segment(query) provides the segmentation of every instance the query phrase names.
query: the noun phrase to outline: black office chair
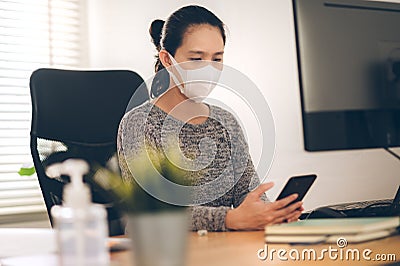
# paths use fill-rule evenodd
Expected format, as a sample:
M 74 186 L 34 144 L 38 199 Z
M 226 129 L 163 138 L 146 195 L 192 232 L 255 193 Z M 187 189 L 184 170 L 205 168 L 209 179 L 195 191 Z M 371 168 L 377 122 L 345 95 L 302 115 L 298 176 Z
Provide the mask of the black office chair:
M 30 79 L 30 85 L 32 104 L 31 144 L 31 153 L 50 220 L 53 225 L 50 213 L 51 206 L 62 203 L 62 195 L 63 185 L 68 181 L 63 178 L 53 180 L 46 176 L 46 166 L 56 162 L 61 162 L 69 158 L 81 158 L 87 161 L 92 169 L 99 166 L 106 167 L 113 171 L 119 171 L 118 162 L 116 156 L 116 140 L 119 123 L 129 104 L 129 109 L 142 103 L 148 99 L 148 92 L 142 78 L 136 73 L 126 70 L 88 71 L 49 69 L 40 69 L 33 72 Z M 112 202 L 91 183 L 93 202 L 104 203 L 107 207 L 110 236 L 124 233 L 123 226 L 120 213 L 112 206 Z M 85 181 L 90 181 L 91 174 L 85 175 Z

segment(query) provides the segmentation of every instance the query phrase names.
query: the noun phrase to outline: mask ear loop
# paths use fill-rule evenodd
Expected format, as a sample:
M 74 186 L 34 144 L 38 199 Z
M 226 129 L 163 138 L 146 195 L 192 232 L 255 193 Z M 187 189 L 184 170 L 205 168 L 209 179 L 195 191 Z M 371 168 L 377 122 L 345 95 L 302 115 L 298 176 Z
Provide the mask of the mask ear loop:
M 174 67 L 175 71 L 181 75 L 181 76 L 183 80 L 182 73 L 181 74 L 179 70 L 179 66 L 177 62 L 169 52 L 168 54 L 170 59 L 172 62 L 172 64 L 169 68 L 168 66 L 168 71 L 174 82 L 176 86 L 180 89 L 181 93 L 184 93 L 184 87 L 183 82 L 179 82 L 178 78 L 173 72 L 170 68 Z

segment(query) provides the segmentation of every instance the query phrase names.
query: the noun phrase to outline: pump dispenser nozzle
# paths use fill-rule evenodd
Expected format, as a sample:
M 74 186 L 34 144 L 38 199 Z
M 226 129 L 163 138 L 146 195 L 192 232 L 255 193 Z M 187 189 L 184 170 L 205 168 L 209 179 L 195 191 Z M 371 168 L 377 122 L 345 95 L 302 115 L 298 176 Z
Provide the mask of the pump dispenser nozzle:
M 46 171 L 46 175 L 52 178 L 59 177 L 62 175 L 68 175 L 72 181 L 64 187 L 64 193 L 63 197 L 65 205 L 70 207 L 77 208 L 85 208 L 90 204 L 91 200 L 91 196 L 89 187 L 83 183 L 83 176 L 89 172 L 89 166 L 87 162 L 81 159 L 69 159 L 61 163 L 57 163 L 52 165 L 48 167 Z

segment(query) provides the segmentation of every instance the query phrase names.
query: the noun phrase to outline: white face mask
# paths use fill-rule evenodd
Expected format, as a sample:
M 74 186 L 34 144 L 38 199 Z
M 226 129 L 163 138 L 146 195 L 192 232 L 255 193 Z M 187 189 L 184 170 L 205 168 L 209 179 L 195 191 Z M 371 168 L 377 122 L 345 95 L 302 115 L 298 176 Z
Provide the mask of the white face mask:
M 182 82 L 180 82 L 177 76 L 169 70 L 169 72 L 173 80 L 183 94 L 190 99 L 198 103 L 202 102 L 209 95 L 216 85 L 219 79 L 222 71 L 214 67 L 209 63 L 204 64 L 204 61 L 195 61 L 182 64 L 189 65 L 193 66 L 193 69 L 183 69 L 176 61 L 171 55 L 169 55 L 174 67 L 178 72 L 182 79 Z M 201 65 L 199 68 L 195 68 L 196 64 Z

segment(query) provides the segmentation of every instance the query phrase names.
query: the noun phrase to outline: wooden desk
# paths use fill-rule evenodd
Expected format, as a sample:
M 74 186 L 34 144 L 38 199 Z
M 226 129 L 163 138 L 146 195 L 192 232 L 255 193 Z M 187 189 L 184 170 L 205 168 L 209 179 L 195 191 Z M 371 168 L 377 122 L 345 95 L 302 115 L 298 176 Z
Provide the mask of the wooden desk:
M 201 237 L 194 233 L 190 233 L 189 242 L 187 264 L 189 266 L 226 266 L 277 265 L 277 264 L 292 265 L 308 265 L 312 264 L 323 265 L 384 265 L 390 261 L 366 261 L 361 258 L 360 261 L 344 260 L 331 260 L 326 252 L 323 261 L 294 261 L 289 259 L 288 261 L 282 261 L 278 259 L 276 253 L 272 261 L 268 258 L 264 261 L 258 259 L 257 251 L 264 248 L 263 233 L 261 230 L 256 232 L 234 232 L 210 233 L 206 236 Z M 363 249 L 369 249 L 373 252 L 368 256 L 372 258 L 377 254 L 395 254 L 396 260 L 400 262 L 400 235 L 387 238 L 358 244 L 349 244 L 345 249 L 358 249 L 361 256 Z M 318 256 L 322 249 L 332 246 L 332 248 L 338 248 L 336 244 L 300 245 L 270 244 L 267 249 L 286 249 L 288 253 L 292 249 L 296 249 L 301 252 L 304 249 L 315 249 Z M 131 260 L 132 255 L 128 251 L 112 253 L 111 259 L 114 264 L 124 266 L 132 265 Z M 285 255 L 289 258 L 288 254 Z

